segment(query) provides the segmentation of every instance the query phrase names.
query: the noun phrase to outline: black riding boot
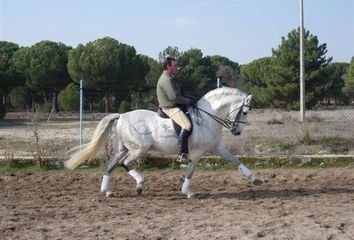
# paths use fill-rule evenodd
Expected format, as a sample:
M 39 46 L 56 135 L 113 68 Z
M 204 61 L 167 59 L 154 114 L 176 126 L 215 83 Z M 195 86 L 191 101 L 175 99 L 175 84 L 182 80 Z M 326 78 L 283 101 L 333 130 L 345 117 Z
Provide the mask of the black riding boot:
M 187 164 L 188 163 L 192 161 L 187 157 L 188 151 L 188 140 L 190 133 L 188 130 L 182 129 L 179 136 L 179 142 L 178 140 L 179 149 L 179 153 L 177 157 L 177 161 L 183 163 Z

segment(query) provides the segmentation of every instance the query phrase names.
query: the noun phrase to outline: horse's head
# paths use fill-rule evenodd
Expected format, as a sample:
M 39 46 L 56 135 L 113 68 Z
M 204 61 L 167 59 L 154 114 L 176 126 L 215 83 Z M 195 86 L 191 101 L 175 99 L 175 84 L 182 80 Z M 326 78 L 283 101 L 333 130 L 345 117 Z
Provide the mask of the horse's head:
M 247 114 L 251 107 L 251 105 L 252 95 L 248 95 L 242 103 L 237 107 L 235 112 L 237 112 L 235 117 L 231 125 L 230 130 L 233 135 L 239 135 L 242 133 L 246 120 Z
M 208 112 L 203 110 L 209 116 L 223 126 L 230 130 L 232 134 L 236 135 L 240 135 L 243 129 L 248 111 L 250 110 L 252 95 L 249 95 L 235 88 L 222 87 L 213 90 L 209 92 L 198 102 L 198 106 L 200 106 L 200 110 L 205 109 L 211 108 L 214 113 L 212 114 Z

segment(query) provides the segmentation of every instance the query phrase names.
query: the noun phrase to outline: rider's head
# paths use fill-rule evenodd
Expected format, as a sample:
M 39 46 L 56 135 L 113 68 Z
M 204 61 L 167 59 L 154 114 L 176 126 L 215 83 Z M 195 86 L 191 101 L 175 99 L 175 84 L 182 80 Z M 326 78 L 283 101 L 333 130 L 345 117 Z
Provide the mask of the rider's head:
M 176 59 L 172 57 L 167 57 L 166 59 L 165 57 L 164 64 L 164 68 L 167 72 L 167 73 L 171 75 L 175 74 L 176 70 L 177 72 L 177 66 L 178 68 L 177 64 Z

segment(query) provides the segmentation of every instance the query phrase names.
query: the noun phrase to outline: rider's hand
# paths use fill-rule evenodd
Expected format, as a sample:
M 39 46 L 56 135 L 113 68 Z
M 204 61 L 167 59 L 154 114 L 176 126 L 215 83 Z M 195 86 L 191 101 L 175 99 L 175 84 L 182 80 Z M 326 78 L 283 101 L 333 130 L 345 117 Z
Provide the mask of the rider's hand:
M 189 96 L 190 104 L 189 105 L 193 106 L 197 103 L 197 99 L 196 98 L 191 96 L 190 98 Z

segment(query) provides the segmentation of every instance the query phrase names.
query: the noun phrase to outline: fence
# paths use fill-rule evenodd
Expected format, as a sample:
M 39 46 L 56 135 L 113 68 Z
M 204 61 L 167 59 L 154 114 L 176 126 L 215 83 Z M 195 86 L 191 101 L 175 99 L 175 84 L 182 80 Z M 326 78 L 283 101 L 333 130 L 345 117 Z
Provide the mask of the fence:
M 248 116 L 246 126 L 241 136 L 234 136 L 225 129 L 223 133 L 225 145 L 234 155 L 241 155 L 261 157 L 292 156 L 304 156 L 313 155 L 326 156 L 330 155 L 345 156 L 354 156 L 354 108 L 337 108 L 328 110 L 306 111 L 307 122 L 303 123 L 298 121 L 299 113 L 294 111 L 284 111 L 273 109 L 253 109 Z M 34 121 L 34 113 L 8 113 L 4 119 L 0 121 L 0 159 L 4 160 L 33 158 L 39 153 L 45 158 L 52 158 L 63 160 L 68 158 L 67 151 L 80 143 L 79 113 L 65 113 L 61 112 L 53 115 L 47 122 L 48 114 L 41 114 L 38 121 Z M 83 142 L 88 143 L 98 122 L 106 114 L 100 113 L 84 114 L 83 135 Z M 107 155 L 107 149 L 100 150 L 100 155 Z

